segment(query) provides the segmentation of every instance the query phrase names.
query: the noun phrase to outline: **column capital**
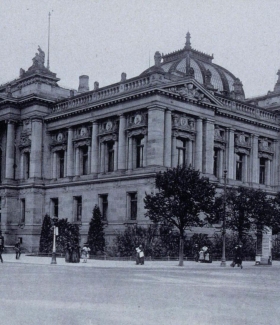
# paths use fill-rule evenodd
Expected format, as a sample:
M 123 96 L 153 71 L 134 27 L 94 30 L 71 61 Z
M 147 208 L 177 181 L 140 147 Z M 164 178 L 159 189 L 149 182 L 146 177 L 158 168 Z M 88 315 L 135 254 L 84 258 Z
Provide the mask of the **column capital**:
M 153 104 L 149 106 L 147 106 L 148 111 L 157 110 L 159 110 L 164 111 L 166 108 L 167 107 L 159 104 Z
M 35 118 L 31 118 L 31 122 L 43 122 L 43 118 L 39 117 L 33 117 Z
M 230 127 L 226 127 L 226 131 L 233 132 L 237 129 Z
M 94 119 L 90 121 L 92 122 L 90 123 L 98 125 L 98 120 Z

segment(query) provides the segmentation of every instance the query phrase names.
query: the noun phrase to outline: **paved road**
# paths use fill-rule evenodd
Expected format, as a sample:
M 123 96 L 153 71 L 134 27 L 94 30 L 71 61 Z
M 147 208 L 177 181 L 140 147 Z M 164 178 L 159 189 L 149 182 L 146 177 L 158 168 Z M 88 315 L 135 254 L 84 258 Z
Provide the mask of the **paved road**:
M 91 260 L 86 264 L 65 264 L 62 259 L 58 259 L 58 265 L 50 265 L 50 258 L 37 258 L 22 256 L 20 261 L 15 260 L 13 255 L 4 255 L 5 262 L 0 265 L 1 278 L 0 285 L 0 325 L 7 325 L 21 324 L 36 325 L 50 324 L 85 325 L 152 325 L 156 324 L 171 325 L 200 325 L 204 324 L 217 325 L 255 324 L 278 325 L 280 321 L 280 298 L 279 285 L 280 263 L 276 261 L 272 267 L 259 267 L 253 266 L 253 262 L 246 262 L 243 270 L 227 267 L 222 269 L 217 261 L 211 264 L 201 264 L 193 262 L 185 262 L 184 267 L 178 267 L 176 262 L 146 262 L 144 266 L 137 266 L 132 262 L 95 261 Z

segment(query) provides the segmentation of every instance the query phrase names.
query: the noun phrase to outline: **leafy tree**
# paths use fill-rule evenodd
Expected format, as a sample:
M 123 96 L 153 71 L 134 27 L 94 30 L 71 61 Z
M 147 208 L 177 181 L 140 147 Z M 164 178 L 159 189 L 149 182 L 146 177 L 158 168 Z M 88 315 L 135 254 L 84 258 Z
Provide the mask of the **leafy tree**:
M 52 251 L 53 235 L 53 231 L 51 218 L 46 214 L 43 220 L 41 231 L 39 248 L 39 252 L 44 253 L 48 253 Z
M 150 218 L 153 222 L 166 224 L 174 227 L 178 229 L 180 238 L 179 253 L 179 266 L 183 266 L 183 251 L 185 230 L 190 229 L 195 226 L 201 227 L 205 225 L 208 215 L 210 216 L 213 208 L 215 192 L 215 185 L 211 184 L 207 177 L 201 177 L 200 172 L 193 169 L 192 167 L 179 166 L 176 168 L 170 168 L 163 172 L 157 172 L 155 183 L 158 191 L 154 194 L 146 194 L 144 201 L 147 211 L 145 216 Z M 201 216 L 203 212 L 204 217 Z
M 237 235 L 237 242 L 244 244 L 244 239 L 252 232 L 256 234 L 257 238 L 257 254 L 261 252 L 262 233 L 266 227 L 273 227 L 275 222 L 275 203 L 273 199 L 269 197 L 265 192 L 260 189 L 257 189 L 243 187 L 227 189 L 226 193 L 217 198 L 216 203 L 216 211 L 219 211 L 221 217 L 221 206 L 225 195 L 226 195 L 226 228 L 236 233 Z
M 79 229 L 78 225 L 72 224 L 67 221 L 67 219 L 58 219 L 56 225 L 58 228 L 58 235 L 56 239 L 56 251 L 59 253 L 64 253 L 68 242 L 72 247 L 79 244 L 80 235 L 79 233 Z M 47 215 L 45 215 L 42 226 L 41 233 L 39 251 L 43 253 L 51 253 L 53 246 L 53 222 L 51 218 Z
M 98 205 L 95 205 L 93 210 L 92 217 L 92 218 L 89 225 L 88 237 L 87 241 L 92 254 L 96 254 L 99 252 L 103 252 L 105 247 L 105 243 L 104 226 L 101 213 L 99 208 Z

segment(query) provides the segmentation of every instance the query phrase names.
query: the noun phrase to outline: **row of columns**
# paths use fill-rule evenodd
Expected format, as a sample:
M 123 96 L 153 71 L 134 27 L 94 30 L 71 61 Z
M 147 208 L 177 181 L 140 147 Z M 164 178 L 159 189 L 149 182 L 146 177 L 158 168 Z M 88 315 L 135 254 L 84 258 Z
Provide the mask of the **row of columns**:
M 144 166 L 158 166 L 175 167 L 177 163 L 176 137 L 172 135 L 172 118 L 171 111 L 166 109 L 158 105 L 153 105 L 148 108 L 148 135 L 145 135 Z M 187 145 L 187 164 L 193 164 L 194 168 L 208 174 L 213 174 L 214 130 L 214 121 L 209 119 L 202 120 L 201 118 L 196 118 L 196 133 L 195 142 L 189 139 Z M 119 120 L 119 126 L 118 141 L 115 141 L 114 148 L 114 170 L 118 170 L 133 169 L 133 138 L 129 137 L 126 143 L 126 133 L 125 116 L 120 115 Z M 30 155 L 30 178 L 38 178 L 42 177 L 42 154 L 43 128 L 41 119 L 32 119 L 32 136 Z M 106 171 L 105 166 L 105 143 L 101 143 L 99 148 L 98 133 L 98 121 L 92 122 L 92 137 L 88 152 L 89 162 L 89 173 L 95 174 Z M 219 157 L 219 177 L 221 177 L 223 169 L 227 169 L 229 178 L 234 180 L 235 176 L 234 129 L 228 127 L 227 132 L 227 147 L 226 151 L 220 150 Z M 250 159 L 245 154 L 244 161 L 244 180 L 249 180 L 258 184 L 259 178 L 258 136 L 252 136 L 252 143 Z M 80 174 L 79 161 L 79 149 L 73 147 L 73 137 L 74 133 L 73 128 L 69 128 L 68 131 L 67 149 L 65 159 L 65 170 L 66 176 L 74 176 Z M 12 180 L 14 176 L 14 153 L 15 125 L 12 121 L 8 121 L 7 128 L 6 165 L 5 177 Z M 267 185 L 270 185 L 270 176 L 277 168 L 277 164 L 268 160 L 266 167 L 266 173 Z M 53 162 L 56 166 L 57 155 L 54 155 Z M 250 168 L 250 175 L 246 174 Z

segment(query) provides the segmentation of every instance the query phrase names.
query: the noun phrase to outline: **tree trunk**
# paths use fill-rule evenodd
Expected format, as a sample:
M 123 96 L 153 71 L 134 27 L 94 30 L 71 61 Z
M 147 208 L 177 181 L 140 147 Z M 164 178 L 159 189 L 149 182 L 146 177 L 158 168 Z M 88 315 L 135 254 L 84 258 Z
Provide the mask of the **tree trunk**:
M 263 233 L 262 232 L 262 228 L 258 227 L 257 232 L 256 250 L 256 255 L 257 255 L 261 256 L 262 254 L 262 237 Z
M 184 236 L 182 233 L 180 236 L 179 251 L 179 266 L 183 266 L 184 249 Z

